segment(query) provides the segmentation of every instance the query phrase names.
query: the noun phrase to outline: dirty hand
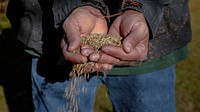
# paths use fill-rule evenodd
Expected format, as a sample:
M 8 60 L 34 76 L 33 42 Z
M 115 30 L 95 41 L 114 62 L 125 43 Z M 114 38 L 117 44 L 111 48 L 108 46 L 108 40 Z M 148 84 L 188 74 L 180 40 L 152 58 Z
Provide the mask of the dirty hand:
M 88 60 L 87 56 L 80 54 L 78 54 L 71 51 L 73 51 L 79 47 L 80 43 L 80 36 L 86 35 L 92 33 L 103 33 L 103 34 L 107 33 L 108 28 L 107 27 L 107 23 L 105 19 L 99 10 L 94 8 L 90 6 L 84 6 L 76 9 L 67 17 L 63 24 L 63 28 L 65 33 L 65 37 L 62 39 L 61 46 L 63 54 L 66 60 L 68 60 L 74 63 L 83 63 L 88 61 Z M 84 54 L 90 55 L 87 53 L 92 53 L 92 51 L 88 49 L 89 50 L 84 50 L 87 52 Z
M 140 13 L 135 11 L 129 10 L 128 10 L 118 17 L 116 19 L 111 26 L 111 27 L 109 30 L 109 34 L 124 37 L 124 38 L 122 42 L 123 48 L 111 46 L 105 46 L 101 49 L 104 53 L 101 54 L 100 53 L 98 62 L 101 63 L 107 63 L 109 64 L 122 66 L 123 65 L 130 65 L 135 61 L 141 61 L 145 59 L 148 51 L 149 33 L 149 31 L 148 26 L 144 17 L 143 14 Z

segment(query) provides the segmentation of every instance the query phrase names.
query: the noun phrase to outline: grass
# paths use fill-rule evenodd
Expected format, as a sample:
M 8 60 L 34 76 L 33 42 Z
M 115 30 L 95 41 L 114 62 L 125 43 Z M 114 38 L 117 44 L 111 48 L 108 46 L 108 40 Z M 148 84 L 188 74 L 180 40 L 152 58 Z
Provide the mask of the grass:
M 10 24 L 8 20 L 9 19 L 7 19 L 5 14 L 0 14 L 0 36 L 3 29 L 5 29 L 10 28 Z
M 107 92 L 105 85 L 102 84 L 102 86 L 101 84 L 98 90 L 96 95 L 96 99 L 94 108 L 94 112 L 112 112 L 112 105 Z
M 199 70 L 200 64 L 200 49 L 199 51 L 200 45 L 200 4 L 199 6 L 200 2 L 199 0 L 191 0 L 190 4 L 191 10 L 192 30 L 193 34 L 193 38 L 191 43 L 189 44 L 190 56 L 189 58 L 177 64 L 176 69 L 177 67 L 176 87 L 176 96 L 177 112 L 200 112 L 200 93 L 199 89 L 200 81 L 200 68 Z M 95 108 L 95 112 L 112 112 L 112 108 L 111 103 L 110 101 L 104 85 L 101 85 L 98 90 L 98 94 L 96 96 Z M 5 88 L 0 84 L 0 112 L 9 112 L 7 103 L 4 92 L 5 92 Z M 0 14 L 0 35 L 3 28 L 4 29 L 11 27 L 5 16 L 5 14 Z M 1 56 L 0 54 L 0 58 L 1 60 Z M 0 74 L 1 76 L 1 72 L 0 70 Z
M 0 85 L 0 112 L 8 112 L 8 106 L 7 106 L 5 97 L 4 90 L 3 86 Z M 3 29 L 5 29 L 10 28 L 10 26 L 9 22 L 6 17 L 5 14 L 0 13 L 0 36 L 1 34 Z M 0 76 L 1 74 L 2 70 L 1 72 L 0 70 Z
M 0 112 L 8 112 L 8 108 L 5 102 L 6 102 L 5 96 L 3 91 L 4 91 L 2 86 L 0 86 Z
M 191 10 L 191 16 L 192 28 L 193 38 L 191 43 L 189 44 L 190 56 L 189 58 L 176 65 L 177 71 L 176 90 L 176 96 L 177 112 L 199 112 L 200 110 L 200 93 L 199 89 L 200 81 L 200 68 L 199 70 L 200 64 L 200 49 L 199 51 L 200 45 L 200 22 L 200 18 L 199 20 L 200 14 L 200 6 L 197 4 L 200 4 L 200 1 L 198 0 L 191 0 L 190 6 Z

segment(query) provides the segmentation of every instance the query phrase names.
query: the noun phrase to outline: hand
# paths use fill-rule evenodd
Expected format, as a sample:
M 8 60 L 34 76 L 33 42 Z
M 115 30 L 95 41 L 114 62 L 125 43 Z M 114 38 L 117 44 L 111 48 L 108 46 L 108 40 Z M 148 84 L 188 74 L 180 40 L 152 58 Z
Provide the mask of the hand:
M 80 46 L 80 36 L 86 35 L 92 33 L 107 33 L 108 28 L 107 27 L 107 23 L 105 19 L 99 10 L 94 8 L 90 6 L 83 6 L 85 7 L 80 7 L 74 10 L 64 22 L 63 24 L 63 28 L 65 32 L 66 38 L 63 38 L 62 43 L 61 41 L 61 46 L 65 59 L 73 62 L 74 63 L 83 63 L 88 61 L 87 56 L 86 56 L 72 52 Z M 89 49 L 88 52 L 90 51 Z
M 135 11 L 130 10 L 123 13 L 123 14 L 116 18 L 116 19 L 111 26 L 111 27 L 109 30 L 109 34 L 124 37 L 123 42 L 122 40 L 123 48 L 111 46 L 103 46 L 101 50 L 105 53 L 103 53 L 98 56 L 99 58 L 98 62 L 101 63 L 105 63 L 115 65 L 120 65 L 118 66 L 125 65 L 130 65 L 132 62 L 137 61 L 141 61 L 145 59 L 148 51 L 149 32 L 148 27 L 148 26 L 144 17 L 143 14 L 140 13 Z

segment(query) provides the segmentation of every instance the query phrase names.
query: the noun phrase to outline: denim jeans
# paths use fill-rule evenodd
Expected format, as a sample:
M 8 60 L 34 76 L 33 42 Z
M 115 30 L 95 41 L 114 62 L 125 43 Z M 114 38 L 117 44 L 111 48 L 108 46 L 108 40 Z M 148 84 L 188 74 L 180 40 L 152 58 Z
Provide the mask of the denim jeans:
M 78 106 L 78 112 L 93 112 L 94 101 L 97 88 L 103 82 L 106 86 L 108 90 L 112 104 L 113 104 L 113 108 L 115 112 L 175 112 L 175 69 L 174 64 L 173 66 L 157 71 L 149 73 L 141 74 L 132 74 L 124 76 L 114 76 L 110 75 L 104 76 L 94 76 L 87 80 L 86 81 L 84 77 L 80 77 L 81 80 L 76 87 L 82 89 L 75 97 L 79 99 Z M 66 88 L 73 80 L 69 80 L 54 82 L 48 82 L 44 77 L 37 73 L 36 69 L 37 67 L 37 59 L 32 59 L 32 79 L 33 99 L 35 110 L 35 112 L 70 112 L 68 106 L 70 99 L 64 96 Z M 86 92 L 82 92 L 83 88 L 86 89 Z

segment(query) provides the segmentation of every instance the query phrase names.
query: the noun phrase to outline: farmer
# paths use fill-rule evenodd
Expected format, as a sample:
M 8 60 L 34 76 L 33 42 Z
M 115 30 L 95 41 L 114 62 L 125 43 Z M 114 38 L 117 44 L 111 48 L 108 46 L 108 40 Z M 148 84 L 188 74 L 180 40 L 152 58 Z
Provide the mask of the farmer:
M 33 56 L 32 63 L 32 79 L 33 99 L 35 112 L 44 112 L 69 111 L 68 104 L 70 103 L 70 99 L 64 97 L 66 87 L 71 80 L 68 75 L 73 63 L 83 63 L 91 61 L 96 63 L 95 70 L 102 72 L 107 71 L 107 76 L 99 75 L 92 74 L 89 80 L 85 80 L 81 77 L 84 81 L 76 88 L 86 87 L 88 92 L 84 93 L 80 92 L 76 97 L 81 99 L 78 103 L 78 112 L 93 112 L 95 94 L 98 86 L 103 82 L 107 87 L 114 111 L 119 112 L 175 112 L 175 64 L 188 56 L 187 45 L 191 39 L 190 17 L 188 4 L 190 0 L 155 0 L 151 1 L 139 0 L 85 0 L 21 0 L 9 0 L 9 3 L 7 15 L 13 27 L 18 34 L 18 38 L 25 46 L 25 51 Z M 81 55 L 73 52 L 80 44 L 80 37 L 91 33 L 110 34 L 123 37 L 122 43 L 124 47 L 104 46 L 101 49 L 102 53 L 94 53 L 92 49 L 87 46 L 83 46 Z M 102 66 L 98 66 L 100 62 Z

